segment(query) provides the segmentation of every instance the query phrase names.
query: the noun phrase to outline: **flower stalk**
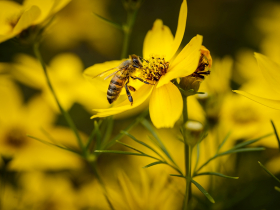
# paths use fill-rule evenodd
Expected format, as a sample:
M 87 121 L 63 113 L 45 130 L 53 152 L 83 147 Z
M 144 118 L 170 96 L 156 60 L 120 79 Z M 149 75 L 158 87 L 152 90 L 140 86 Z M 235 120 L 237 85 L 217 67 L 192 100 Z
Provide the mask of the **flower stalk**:
M 187 123 L 188 119 L 187 101 L 187 97 L 182 91 L 183 103 L 183 131 L 184 137 L 183 135 L 184 141 L 184 150 L 185 166 L 185 170 L 186 176 L 185 174 L 186 182 L 186 187 L 184 201 L 183 205 L 183 209 L 186 210 L 188 206 L 189 200 L 191 196 L 191 168 L 192 150 L 192 146 L 187 143 L 187 133 L 185 125 Z
M 52 93 L 59 108 L 62 114 L 66 120 L 71 129 L 76 137 L 78 144 L 81 150 L 83 155 L 85 155 L 85 151 L 84 146 L 81 139 L 76 126 L 73 121 L 68 112 L 64 110 L 60 103 L 52 85 L 48 74 L 46 66 L 43 60 L 39 49 L 40 43 L 39 41 L 36 41 L 33 46 L 33 49 L 36 57 L 39 61 L 43 69 L 47 82 L 48 85 Z
M 121 59 L 127 58 L 128 56 L 128 49 L 130 41 L 132 29 L 134 25 L 136 18 L 138 10 L 142 1 L 136 2 L 136 3 L 132 1 L 123 1 L 124 6 L 127 12 L 127 20 L 125 24 L 123 24 L 122 28 L 124 35 L 122 50 L 121 55 Z

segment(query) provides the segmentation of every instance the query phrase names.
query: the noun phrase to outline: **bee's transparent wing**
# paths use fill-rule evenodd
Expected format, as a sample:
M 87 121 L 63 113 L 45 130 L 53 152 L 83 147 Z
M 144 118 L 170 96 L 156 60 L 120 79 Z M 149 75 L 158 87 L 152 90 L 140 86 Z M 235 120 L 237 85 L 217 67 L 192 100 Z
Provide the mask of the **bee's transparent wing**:
M 113 70 L 118 69 L 112 73 L 103 80 L 105 80 L 109 78 L 109 77 L 113 75 L 118 71 L 119 71 L 118 67 L 114 67 L 114 68 L 109 69 L 91 78 L 101 77 L 105 75 L 109 72 Z
M 109 78 L 115 74 L 119 71 L 123 70 L 121 69 L 118 70 L 105 77 L 104 80 L 108 79 Z

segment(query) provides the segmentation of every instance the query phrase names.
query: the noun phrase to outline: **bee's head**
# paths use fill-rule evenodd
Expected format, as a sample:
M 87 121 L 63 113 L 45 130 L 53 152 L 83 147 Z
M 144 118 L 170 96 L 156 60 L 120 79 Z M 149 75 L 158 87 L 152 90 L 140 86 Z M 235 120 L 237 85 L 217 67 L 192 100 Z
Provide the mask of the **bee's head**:
M 133 55 L 130 56 L 133 63 L 133 66 L 137 68 L 142 68 L 143 66 L 142 62 L 141 61 L 139 56 L 133 54 Z

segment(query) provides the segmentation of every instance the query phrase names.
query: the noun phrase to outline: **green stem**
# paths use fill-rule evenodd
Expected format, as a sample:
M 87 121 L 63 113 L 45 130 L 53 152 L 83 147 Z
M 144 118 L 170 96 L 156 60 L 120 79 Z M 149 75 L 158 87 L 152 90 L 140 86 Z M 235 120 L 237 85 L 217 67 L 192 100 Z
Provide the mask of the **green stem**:
M 123 45 L 121 55 L 121 59 L 129 57 L 128 56 L 128 49 L 131 36 L 132 29 L 134 25 L 136 18 L 136 17 L 138 10 L 136 9 L 134 10 L 129 10 L 127 16 L 127 20 L 126 24 L 123 25 L 123 29 L 124 35 Z
M 192 151 L 192 147 L 186 144 L 185 145 L 185 159 L 186 177 L 186 189 L 185 193 L 184 208 L 182 209 L 186 210 L 188 208 L 188 204 L 189 200 L 191 197 L 191 178 L 192 180 L 191 173 L 191 167 Z
M 184 124 L 188 121 L 188 117 L 187 102 L 187 98 L 182 92 L 183 102 L 183 125 L 186 125 Z
M 49 77 L 46 66 L 43 60 L 39 50 L 39 43 L 38 41 L 34 43 L 33 49 L 35 54 L 37 58 L 40 62 L 44 71 L 45 76 L 47 81 L 47 83 L 53 95 L 58 106 L 60 110 L 67 122 L 70 128 L 71 128 L 75 135 L 79 145 L 84 155 L 84 151 L 85 152 L 83 144 L 77 129 L 73 121 L 68 112 L 65 111 L 62 107 L 54 90 Z
M 184 145 L 185 164 L 186 182 L 186 188 L 184 201 L 183 205 L 183 209 L 186 210 L 188 207 L 189 200 L 191 197 L 191 166 L 192 152 L 192 148 L 191 146 L 187 144 L 187 138 L 185 129 L 185 125 L 188 120 L 187 100 L 187 96 L 184 95 L 184 93 L 182 93 L 183 103 L 183 127 L 184 133 L 183 131 Z

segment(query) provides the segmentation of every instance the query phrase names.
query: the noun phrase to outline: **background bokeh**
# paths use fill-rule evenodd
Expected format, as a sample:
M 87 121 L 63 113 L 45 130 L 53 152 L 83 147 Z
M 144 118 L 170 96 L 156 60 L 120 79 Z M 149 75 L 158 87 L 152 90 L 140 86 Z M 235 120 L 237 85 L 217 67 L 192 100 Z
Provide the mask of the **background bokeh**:
M 44 210 L 69 209 L 110 209 L 94 174 L 87 161 L 75 154 L 40 142 L 26 136 L 26 134 L 42 139 L 51 139 L 59 145 L 66 145 L 75 150 L 78 146 L 73 135 L 59 111 L 44 78 L 43 72 L 33 53 L 32 46 L 28 44 L 22 44 L 16 38 L 0 43 L 0 120 L 1 188 L 1 209 L 40 209 Z M 256 103 L 230 91 L 240 89 L 253 93 L 266 91 L 253 52 L 260 52 L 280 64 L 280 2 L 259 0 L 188 0 L 188 14 L 185 34 L 181 47 L 186 45 L 196 34 L 203 35 L 203 45 L 209 49 L 213 58 L 212 74 L 202 83 L 200 90 L 208 92 L 210 97 L 206 100 L 192 96 L 188 100 L 189 117 L 208 125 L 209 133 L 207 137 L 201 144 L 199 165 L 203 163 L 214 154 L 219 144 L 227 134 L 231 132 L 229 139 L 223 148 L 227 149 L 240 142 L 255 138 L 273 132 L 270 120 L 274 121 L 276 127 L 280 133 L 280 112 Z M 101 129 L 106 130 L 107 122 L 99 119 L 91 120 L 92 108 L 108 108 L 106 95 L 83 78 L 82 73 L 84 69 L 95 64 L 120 59 L 123 37 L 122 32 L 97 18 L 92 12 L 118 23 L 125 23 L 126 13 L 121 0 L 73 0 L 56 14 L 54 21 L 45 31 L 41 48 L 43 59 L 47 63 L 51 80 L 63 107 L 69 112 L 85 141 L 97 123 L 101 124 Z M 218 159 L 207 167 L 206 171 L 219 171 L 232 176 L 239 176 L 238 180 L 211 177 L 195 179 L 214 197 L 216 203 L 212 204 L 193 186 L 194 197 L 192 205 L 194 209 L 280 209 L 279 193 L 273 189 L 278 183 L 263 171 L 257 162 L 260 161 L 274 174 L 279 177 L 280 169 L 280 155 L 276 139 L 273 135 L 258 142 L 253 146 L 265 146 L 265 151 L 232 155 Z M 146 158 L 107 154 L 94 157 L 115 209 L 180 209 L 183 198 L 184 182 L 179 178 L 168 176 L 175 171 L 165 166 L 156 166 L 145 169 L 141 168 L 153 161 Z M 169 26 L 174 35 L 176 31 L 181 0 L 145 0 L 139 10 L 133 30 L 128 53 L 142 55 L 143 40 L 156 19 L 162 19 L 164 24 Z M 180 167 L 184 168 L 183 144 L 177 140 L 181 119 L 173 129 L 161 129 L 156 131 Z M 122 114 L 114 119 L 111 136 L 105 138 L 112 138 L 128 126 L 133 123 L 141 110 Z M 140 124 L 131 129 L 131 134 L 148 143 L 150 133 Z M 122 141 L 138 147 L 130 138 L 124 137 Z M 122 145 L 113 145 L 112 149 L 126 150 Z M 274 93 L 267 91 L 268 99 Z

